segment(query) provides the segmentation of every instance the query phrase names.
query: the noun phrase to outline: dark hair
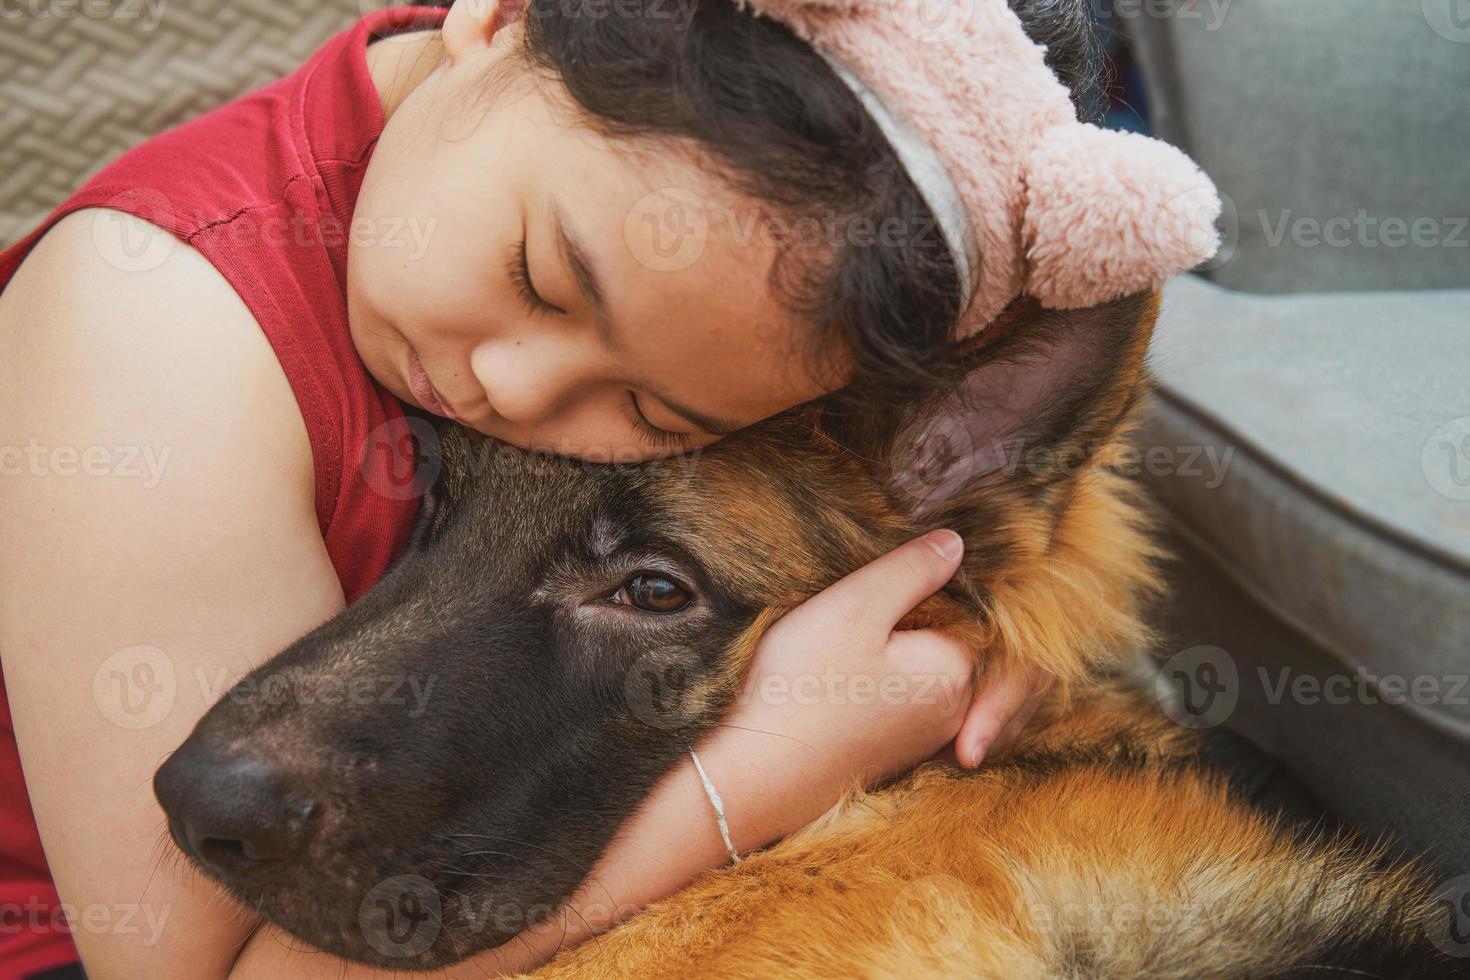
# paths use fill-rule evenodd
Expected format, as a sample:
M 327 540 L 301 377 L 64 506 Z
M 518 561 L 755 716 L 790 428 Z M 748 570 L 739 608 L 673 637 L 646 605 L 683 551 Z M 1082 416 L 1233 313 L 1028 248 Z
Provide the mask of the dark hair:
M 682 142 L 709 162 L 734 190 L 768 205 L 789 229 L 794 219 L 815 217 L 826 230 L 817 250 L 783 248 L 771 273 L 784 304 L 816 325 L 813 350 L 822 350 L 834 330 L 856 369 L 846 392 L 862 397 L 903 398 L 924 393 L 942 374 L 961 300 L 956 266 L 930 211 L 876 123 L 823 59 L 782 24 L 725 0 L 546 0 L 529 4 L 523 53 L 529 66 L 559 79 L 588 123 L 605 135 L 633 140 L 665 138 Z M 1085 119 L 1092 116 L 1099 55 L 1087 0 L 1009 0 L 1031 38 L 1047 47 L 1047 62 L 1071 92 Z M 885 228 L 903 230 L 893 240 L 874 233 Z

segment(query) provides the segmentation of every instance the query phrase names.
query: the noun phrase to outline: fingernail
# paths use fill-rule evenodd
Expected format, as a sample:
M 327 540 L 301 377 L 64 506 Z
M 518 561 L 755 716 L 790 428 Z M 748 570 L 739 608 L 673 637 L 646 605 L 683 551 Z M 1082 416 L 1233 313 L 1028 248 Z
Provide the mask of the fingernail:
M 984 760 L 985 753 L 987 746 L 983 739 L 975 739 L 970 745 L 967 754 L 967 768 L 978 768 Z
M 959 557 L 963 550 L 963 540 L 955 531 L 945 529 L 932 532 L 926 536 L 926 540 L 936 553 L 942 558 L 948 561 Z

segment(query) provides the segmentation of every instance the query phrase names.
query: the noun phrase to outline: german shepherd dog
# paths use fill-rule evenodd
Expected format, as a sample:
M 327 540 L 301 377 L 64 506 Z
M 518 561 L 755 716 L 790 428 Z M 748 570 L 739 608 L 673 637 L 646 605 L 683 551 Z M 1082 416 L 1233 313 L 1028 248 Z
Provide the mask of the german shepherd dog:
M 605 936 L 562 953 L 543 969 L 549 977 L 1081 977 L 1454 976 L 1436 941 L 1431 890 L 1421 872 L 1330 836 L 1299 834 L 1250 806 L 1199 761 L 1203 735 L 1171 721 L 1124 676 L 1150 639 L 1142 611 L 1160 583 L 1146 509 L 1116 455 L 1147 383 L 1144 360 L 1159 298 L 1148 292 L 1084 311 L 1055 312 L 1020 303 L 958 365 L 949 393 L 917 406 L 876 406 L 860 415 L 813 403 L 734 435 L 692 457 L 636 466 L 582 465 L 513 450 L 449 426 L 424 470 L 437 472 L 405 556 L 370 594 L 263 665 L 215 704 L 155 778 L 177 847 L 246 906 L 314 946 L 353 960 L 407 970 L 434 969 L 498 945 L 566 901 L 652 786 L 731 710 L 758 639 L 784 612 L 893 547 L 932 528 L 955 527 L 968 544 L 961 572 L 904 624 L 947 628 L 967 640 L 979 671 L 1029 662 L 1057 679 L 1050 700 L 1011 753 L 971 773 L 931 763 L 870 793 L 856 793 L 811 827 L 656 904 Z

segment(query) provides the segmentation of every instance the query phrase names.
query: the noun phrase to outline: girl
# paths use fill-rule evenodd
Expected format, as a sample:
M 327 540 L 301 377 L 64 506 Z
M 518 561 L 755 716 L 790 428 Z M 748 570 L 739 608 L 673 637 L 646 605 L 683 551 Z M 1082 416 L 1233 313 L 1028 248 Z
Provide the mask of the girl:
M 720 0 L 590 7 L 538 2 L 525 14 L 493 0 L 459 0 L 449 11 L 415 7 L 370 14 L 286 79 L 144 144 L 101 173 L 0 260 L 0 447 L 8 452 L 0 499 L 0 646 L 11 718 L 1 718 L 0 902 L 20 928 L 0 931 L 0 974 L 22 976 L 82 959 L 92 977 L 367 977 L 376 971 L 308 952 L 169 862 L 150 774 L 228 684 L 368 590 L 402 546 L 416 503 L 378 450 L 403 435 L 403 407 L 446 417 L 517 445 L 596 460 L 640 460 L 689 449 L 818 396 L 871 392 L 907 399 L 933 385 L 964 316 L 982 326 L 1020 289 L 1007 199 L 995 218 L 963 179 L 958 197 L 915 139 L 819 44 L 800 10 L 785 23 Z M 990 677 L 971 699 L 968 656 L 935 631 L 894 632 L 894 623 L 954 574 L 963 545 L 941 531 L 878 560 L 787 616 L 760 646 L 755 671 L 931 674 L 964 695 L 955 711 L 927 705 L 747 704 L 701 754 L 725 801 L 735 849 L 758 848 L 820 815 L 852 781 L 903 771 L 952 742 L 960 763 L 973 766 L 1017 735 L 1043 682 L 1039 677 Z M 525 967 L 728 859 L 698 775 L 689 763 L 668 777 L 610 850 L 572 918 L 461 965 L 453 976 Z M 1011 7 L 1077 102 L 1092 85 L 1093 44 L 1083 0 L 1012 0 Z M 1076 120 L 1064 94 L 1009 106 L 995 120 Z M 1152 255 L 1141 279 L 1103 284 L 1115 294 L 1192 263 Z M 976 31 L 929 37 L 900 20 L 911 45 L 971 45 Z M 964 233 L 965 210 L 983 220 L 984 264 Z M 56 923 L 64 900 L 72 936 Z M 947 94 L 956 119 L 971 110 Z

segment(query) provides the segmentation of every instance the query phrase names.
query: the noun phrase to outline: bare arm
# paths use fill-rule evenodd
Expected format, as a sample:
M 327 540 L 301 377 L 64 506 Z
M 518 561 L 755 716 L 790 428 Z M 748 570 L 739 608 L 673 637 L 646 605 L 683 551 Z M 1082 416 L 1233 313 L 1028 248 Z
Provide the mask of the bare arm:
M 150 789 L 152 772 L 231 682 L 343 607 L 341 592 L 314 517 L 311 454 L 303 424 L 284 375 L 254 319 L 222 277 L 196 252 L 168 238 L 168 259 L 149 271 L 126 271 L 109 262 L 93 239 L 98 220 L 124 223 L 130 236 L 165 234 L 112 212 L 83 211 L 65 219 L 47 235 L 0 298 L 0 446 L 11 448 L 0 484 L 0 654 L 27 783 L 50 865 L 63 900 L 75 908 L 74 938 L 92 978 L 224 976 L 255 921 L 235 908 L 215 886 L 181 867 Z M 117 912 L 88 918 L 88 910 L 127 910 L 127 928 Z

